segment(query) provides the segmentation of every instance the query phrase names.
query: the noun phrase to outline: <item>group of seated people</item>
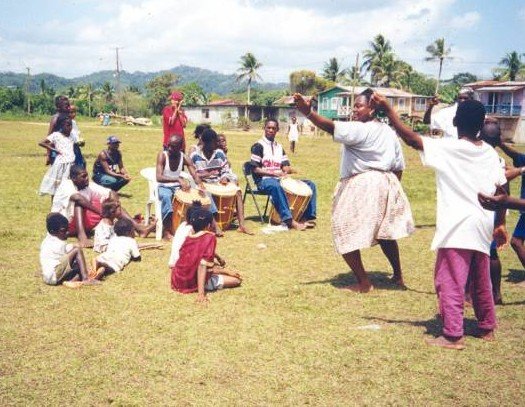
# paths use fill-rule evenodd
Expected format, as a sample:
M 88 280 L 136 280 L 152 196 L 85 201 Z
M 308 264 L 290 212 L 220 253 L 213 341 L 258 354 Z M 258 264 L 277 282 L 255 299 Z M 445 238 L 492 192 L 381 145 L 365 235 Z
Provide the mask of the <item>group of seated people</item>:
M 124 165 L 120 146 L 121 142 L 115 135 L 107 138 L 107 147 L 98 154 L 94 163 L 91 181 L 85 165 L 77 165 L 73 159 L 72 147 L 78 140 L 71 137 L 71 123 L 64 106 L 60 105 L 62 111 L 58 113 L 51 134 L 40 145 L 56 155 L 60 164 L 59 171 L 53 171 L 53 188 L 45 193 L 52 195 L 51 211 L 46 220 L 48 234 L 42 243 L 40 256 L 44 281 L 52 285 L 62 284 L 72 287 L 78 287 L 84 284 L 96 284 L 106 275 L 120 271 L 131 261 L 140 261 L 140 249 L 160 247 L 157 245 L 138 245 L 134 238 L 136 234 L 144 238 L 156 227 L 155 220 L 146 225 L 131 216 L 122 206 L 118 192 L 132 180 Z M 199 291 L 198 301 L 205 300 L 204 287 L 208 290 L 237 286 L 242 282 L 238 273 L 228 271 L 224 266 L 224 260 L 215 253 L 216 238 L 224 234 L 217 221 L 218 208 L 206 185 L 231 185 L 235 186 L 234 209 L 240 232 L 252 235 L 245 223 L 243 200 L 238 178 L 233 171 L 227 157 L 228 149 L 226 138 L 207 125 L 198 125 L 195 131 L 196 143 L 190 147 L 188 156 L 184 151 L 184 136 L 172 135 L 164 149 L 158 153 L 155 173 L 161 205 L 161 219 L 164 239 L 173 241 L 170 262 L 173 289 L 182 292 Z M 278 179 L 294 172 L 282 146 L 274 140 L 278 130 L 278 121 L 269 120 L 265 123 L 264 136 L 251 147 L 251 162 L 254 179 L 259 189 L 268 193 L 284 225 L 301 230 L 315 226 L 316 210 L 316 188 L 314 182 L 306 181 L 314 193 L 302 219 L 293 220 L 285 192 Z M 192 203 L 178 228 L 173 229 L 173 201 L 178 190 L 185 191 L 197 189 L 199 197 L 208 198 L 209 208 L 198 199 Z M 91 246 L 97 254 L 92 263 L 87 265 L 83 249 Z M 78 237 L 78 245 L 67 245 L 67 237 Z M 197 258 L 210 260 L 202 267 L 204 263 L 192 263 Z M 206 275 L 201 280 L 202 268 Z M 188 274 L 192 283 L 188 283 Z

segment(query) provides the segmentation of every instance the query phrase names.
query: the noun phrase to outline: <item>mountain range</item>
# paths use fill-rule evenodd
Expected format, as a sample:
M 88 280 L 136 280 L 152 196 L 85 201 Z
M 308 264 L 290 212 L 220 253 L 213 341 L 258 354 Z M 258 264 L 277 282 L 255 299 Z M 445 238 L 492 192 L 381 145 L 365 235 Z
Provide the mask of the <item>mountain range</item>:
M 223 95 L 240 90 L 244 90 L 245 86 L 238 83 L 235 74 L 228 75 L 202 68 L 180 65 L 169 70 L 153 72 L 144 72 L 136 71 L 132 73 L 125 71 L 120 71 L 120 82 L 123 87 L 133 86 L 143 91 L 146 83 L 163 73 L 170 72 L 176 74 L 179 79 L 177 85 L 194 82 L 201 86 L 206 93 L 215 93 Z M 105 70 L 70 79 L 47 73 L 42 73 L 31 76 L 30 91 L 36 93 L 40 91 L 40 84 L 43 79 L 46 87 L 50 87 L 58 91 L 71 87 L 87 84 L 91 84 L 94 89 L 100 88 L 106 81 L 115 86 L 115 71 Z M 27 75 L 22 73 L 6 72 L 0 72 L 0 86 L 15 87 L 25 87 Z M 255 83 L 254 88 L 265 90 L 279 90 L 288 88 L 289 83 Z

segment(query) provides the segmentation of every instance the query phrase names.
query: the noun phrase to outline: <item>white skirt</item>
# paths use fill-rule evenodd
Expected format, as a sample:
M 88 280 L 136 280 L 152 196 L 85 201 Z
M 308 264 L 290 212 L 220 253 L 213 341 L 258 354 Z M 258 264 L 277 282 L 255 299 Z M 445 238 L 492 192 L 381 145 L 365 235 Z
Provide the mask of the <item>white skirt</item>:
M 70 168 L 73 164 L 72 162 L 68 163 L 59 163 L 55 162 L 47 171 L 42 180 L 39 191 L 40 195 L 55 195 L 57 189 L 63 179 L 69 179 Z
M 391 172 L 369 171 L 340 181 L 335 188 L 332 207 L 332 232 L 335 249 L 340 255 L 375 245 L 380 240 L 396 240 L 410 235 L 415 229 L 409 202 L 397 177 Z

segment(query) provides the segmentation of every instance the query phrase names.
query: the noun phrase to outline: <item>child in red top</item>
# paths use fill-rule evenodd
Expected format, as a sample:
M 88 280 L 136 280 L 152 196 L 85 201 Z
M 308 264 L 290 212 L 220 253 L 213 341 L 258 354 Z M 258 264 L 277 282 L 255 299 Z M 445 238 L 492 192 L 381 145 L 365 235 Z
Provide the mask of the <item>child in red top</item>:
M 214 262 L 217 239 L 214 233 L 210 231 L 212 220 L 212 213 L 198 205 L 194 205 L 187 210 L 191 212 L 188 217 L 193 230 L 187 237 L 179 251 L 179 258 L 171 270 L 171 283 L 172 289 L 184 293 L 198 292 L 197 302 L 207 302 L 206 291 L 213 291 L 224 288 L 232 288 L 241 285 L 241 278 L 239 274 L 230 272 L 226 269 L 216 266 Z

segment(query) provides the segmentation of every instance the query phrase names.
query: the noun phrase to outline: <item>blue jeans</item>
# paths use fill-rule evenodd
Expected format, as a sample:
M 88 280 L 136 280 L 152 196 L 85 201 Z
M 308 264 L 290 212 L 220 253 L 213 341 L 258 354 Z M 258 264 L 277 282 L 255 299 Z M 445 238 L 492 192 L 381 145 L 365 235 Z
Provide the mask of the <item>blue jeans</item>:
M 114 191 L 118 191 L 130 181 L 122 178 L 118 178 L 111 176 L 107 174 L 100 173 L 96 173 L 92 175 L 92 180 L 96 183 L 102 186 L 110 189 Z
M 261 180 L 257 185 L 258 189 L 263 192 L 268 193 L 271 197 L 272 202 L 279 215 L 284 223 L 291 220 L 292 216 L 284 189 L 280 185 L 279 179 L 269 177 Z M 309 180 L 301 180 L 304 182 L 312 189 L 312 195 L 310 201 L 305 210 L 303 217 L 304 220 L 311 220 L 316 218 L 316 198 L 317 192 L 315 183 Z

